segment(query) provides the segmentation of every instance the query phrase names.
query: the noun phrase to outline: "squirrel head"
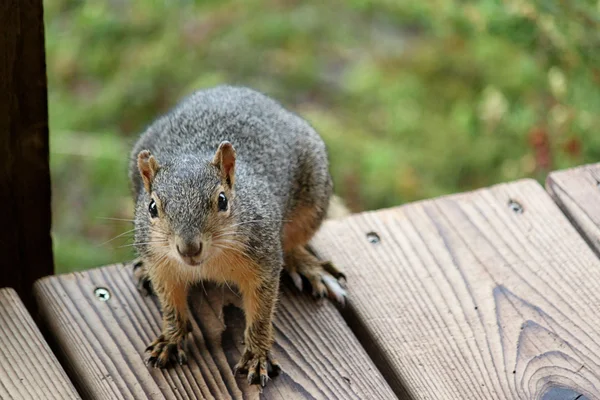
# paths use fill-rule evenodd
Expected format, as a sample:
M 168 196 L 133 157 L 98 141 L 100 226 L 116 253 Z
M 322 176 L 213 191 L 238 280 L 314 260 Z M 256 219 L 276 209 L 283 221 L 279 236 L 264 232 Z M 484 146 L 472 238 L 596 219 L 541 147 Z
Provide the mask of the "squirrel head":
M 222 250 L 236 245 L 234 225 L 235 221 L 235 198 L 234 183 L 236 154 L 231 142 L 222 141 L 212 159 L 204 159 L 192 155 L 182 156 L 162 164 L 147 149 L 138 154 L 138 168 L 146 191 L 139 197 L 136 212 L 136 228 L 144 233 L 137 242 L 141 242 L 142 249 L 161 259 L 168 257 L 191 266 L 199 265 Z

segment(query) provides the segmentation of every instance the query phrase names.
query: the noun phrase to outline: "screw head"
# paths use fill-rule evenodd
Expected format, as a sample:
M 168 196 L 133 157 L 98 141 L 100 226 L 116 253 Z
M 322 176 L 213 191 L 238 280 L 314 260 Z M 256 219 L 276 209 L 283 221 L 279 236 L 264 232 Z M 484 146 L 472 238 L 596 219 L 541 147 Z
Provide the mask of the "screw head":
M 516 201 L 511 199 L 510 201 L 509 199 L 508 207 L 514 212 L 518 214 L 522 214 L 524 210 L 521 204 Z
M 105 302 L 109 300 L 111 296 L 109 291 L 108 290 L 108 289 L 101 287 L 99 287 L 95 289 L 94 293 L 95 295 L 100 301 Z
M 368 241 L 372 244 L 376 244 L 380 242 L 381 240 L 378 234 L 374 232 L 368 232 L 366 236 Z

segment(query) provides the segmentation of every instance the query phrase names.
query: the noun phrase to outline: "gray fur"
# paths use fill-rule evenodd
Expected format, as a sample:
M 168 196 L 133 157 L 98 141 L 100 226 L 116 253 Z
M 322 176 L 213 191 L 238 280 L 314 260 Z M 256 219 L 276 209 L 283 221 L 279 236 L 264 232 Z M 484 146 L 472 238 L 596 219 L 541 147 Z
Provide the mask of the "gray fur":
M 183 100 L 167 114 L 159 118 L 147 128 L 131 152 L 129 174 L 136 206 L 136 248 L 142 256 L 147 250 L 149 217 L 148 208 L 150 197 L 145 191 L 137 166 L 138 152 L 148 150 L 157 158 L 160 168 L 153 184 L 153 190 L 160 194 L 170 226 L 180 235 L 196 235 L 204 229 L 207 218 L 214 209 L 209 197 L 219 183 L 218 171 L 211 161 L 220 143 L 227 139 L 236 148 L 237 156 L 235 171 L 235 197 L 230 200 L 231 216 L 248 241 L 249 253 L 260 263 L 280 266 L 273 273 L 278 273 L 282 264 L 281 241 L 283 223 L 297 207 L 307 206 L 319 210 L 318 224 L 324 218 L 332 192 L 332 185 L 325 146 L 321 138 L 306 121 L 286 110 L 278 103 L 259 92 L 243 87 L 221 86 L 198 91 Z

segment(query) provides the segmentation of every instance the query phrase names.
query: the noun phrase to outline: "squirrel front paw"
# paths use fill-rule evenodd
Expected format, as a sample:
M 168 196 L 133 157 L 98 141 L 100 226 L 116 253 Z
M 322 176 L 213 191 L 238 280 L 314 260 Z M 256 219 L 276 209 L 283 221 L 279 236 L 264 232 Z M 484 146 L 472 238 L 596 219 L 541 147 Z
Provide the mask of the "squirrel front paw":
M 146 348 L 147 359 L 146 357 L 146 364 L 155 368 L 164 368 L 172 362 L 181 365 L 187 362 L 187 357 L 184 350 L 185 342 L 185 336 L 174 336 L 168 339 L 164 335 L 161 335 Z
M 141 259 L 137 259 L 133 261 L 133 275 L 136 282 L 136 286 L 139 292 L 144 296 L 149 296 L 154 294 L 153 286 L 148 274 L 146 267 Z
M 240 373 L 247 374 L 247 380 L 250 385 L 259 383 L 263 387 L 265 386 L 269 378 L 273 378 L 279 375 L 281 368 L 277 361 L 271 357 L 268 353 L 263 355 L 255 354 L 248 350 L 245 350 L 243 356 L 234 368 L 234 374 Z

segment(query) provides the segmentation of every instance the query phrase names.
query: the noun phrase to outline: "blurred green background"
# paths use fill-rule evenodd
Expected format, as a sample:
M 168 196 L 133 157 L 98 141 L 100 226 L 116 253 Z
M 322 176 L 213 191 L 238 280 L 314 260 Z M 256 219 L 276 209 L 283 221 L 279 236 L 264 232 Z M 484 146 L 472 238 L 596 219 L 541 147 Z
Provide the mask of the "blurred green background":
M 323 136 L 329 147 L 336 191 L 353 211 L 381 208 L 529 176 L 543 181 L 549 170 L 600 160 L 599 118 L 596 112 L 600 107 L 599 3 L 581 0 L 568 2 L 557 0 L 534 1 L 382 0 L 309 1 L 277 0 L 215 1 L 102 0 L 98 1 L 53 0 L 45 2 L 45 13 L 53 191 L 53 234 L 57 272 L 82 269 L 132 258 L 131 239 L 127 234 L 108 243 L 103 242 L 132 228 L 130 223 L 106 218 L 131 219 L 132 208 L 127 179 L 127 156 L 137 134 L 158 115 L 195 89 L 226 83 L 249 85 L 274 97 L 309 120 Z

